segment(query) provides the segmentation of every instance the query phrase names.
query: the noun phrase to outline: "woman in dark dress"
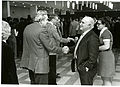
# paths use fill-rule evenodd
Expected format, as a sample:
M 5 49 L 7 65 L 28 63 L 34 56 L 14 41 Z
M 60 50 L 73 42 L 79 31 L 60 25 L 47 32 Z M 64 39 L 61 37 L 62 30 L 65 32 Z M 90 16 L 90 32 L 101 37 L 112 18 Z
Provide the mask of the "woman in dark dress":
M 1 76 L 1 84 L 18 84 L 18 79 L 16 71 L 16 67 L 14 58 L 14 54 L 13 51 L 7 43 L 6 41 L 10 35 L 11 34 L 10 31 L 11 33 L 11 28 L 7 22 L 3 21 L 2 22 L 2 58 L 1 56 L 2 60 L 1 58 L 2 62 L 1 60 L 2 64 L 2 68 L 1 71 L 2 69 Z

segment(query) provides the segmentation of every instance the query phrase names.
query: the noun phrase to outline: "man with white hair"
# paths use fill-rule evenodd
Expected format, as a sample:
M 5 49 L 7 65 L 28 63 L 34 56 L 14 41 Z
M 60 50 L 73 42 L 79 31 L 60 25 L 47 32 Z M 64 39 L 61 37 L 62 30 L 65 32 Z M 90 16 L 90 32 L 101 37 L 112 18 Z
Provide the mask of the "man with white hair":
M 97 59 L 99 51 L 99 39 L 97 35 L 96 35 L 92 29 L 94 28 L 94 22 L 93 18 L 86 16 L 81 20 L 80 26 L 80 30 L 84 31 L 83 32 L 78 41 L 75 48 L 74 53 L 74 58 L 78 59 L 77 60 L 76 65 L 77 63 L 77 69 L 79 73 L 81 84 L 82 85 L 93 85 L 93 79 L 96 73 L 97 69 Z
M 23 36 L 23 51 L 22 58 L 21 62 L 20 67 L 22 67 L 29 70 L 29 75 L 31 82 L 31 84 L 48 84 L 48 80 L 49 64 L 49 52 L 60 53 L 65 53 L 67 52 L 66 47 L 60 48 L 62 47 L 55 46 L 54 43 L 50 37 L 49 33 L 48 32 L 48 28 L 47 30 L 46 23 L 48 22 L 47 19 L 48 19 L 47 12 L 43 10 L 39 10 L 37 13 L 36 17 L 35 18 L 35 22 L 27 26 L 24 31 Z

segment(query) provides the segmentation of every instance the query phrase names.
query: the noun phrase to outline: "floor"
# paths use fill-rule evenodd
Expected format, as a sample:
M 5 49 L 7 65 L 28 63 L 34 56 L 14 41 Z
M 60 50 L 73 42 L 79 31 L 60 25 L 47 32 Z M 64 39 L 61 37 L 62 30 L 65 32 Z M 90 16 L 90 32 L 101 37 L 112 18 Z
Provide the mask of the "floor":
M 57 65 L 57 72 L 60 73 L 61 78 L 57 78 L 56 81 L 57 79 L 57 84 L 60 85 L 80 85 L 80 81 L 79 76 L 77 72 L 71 72 L 71 66 L 70 68 L 71 62 L 71 54 L 66 54 L 68 55 L 65 55 L 58 59 L 57 60 L 56 67 Z M 16 59 L 17 73 L 20 85 L 23 84 L 30 84 L 30 80 L 28 76 L 28 71 L 20 68 L 19 66 L 20 62 L 20 59 Z M 113 50 L 115 55 L 116 61 L 116 73 L 113 79 L 113 84 L 111 85 L 115 86 L 119 86 L 120 84 L 120 50 L 117 50 L 115 49 Z M 94 81 L 94 85 L 97 86 L 98 86 L 102 85 L 102 81 L 100 77 L 98 76 L 96 76 Z

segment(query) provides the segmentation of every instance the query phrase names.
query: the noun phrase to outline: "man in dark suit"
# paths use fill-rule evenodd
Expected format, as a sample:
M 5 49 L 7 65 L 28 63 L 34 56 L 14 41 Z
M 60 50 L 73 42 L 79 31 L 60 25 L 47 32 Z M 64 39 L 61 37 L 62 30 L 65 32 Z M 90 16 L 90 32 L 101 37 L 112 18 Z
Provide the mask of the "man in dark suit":
M 99 51 L 99 39 L 97 35 L 96 35 L 92 29 L 94 28 L 94 21 L 91 17 L 85 16 L 82 20 L 80 24 L 80 30 L 84 31 L 83 32 L 78 41 L 75 48 L 74 53 L 74 58 L 77 58 L 77 69 L 79 73 L 81 84 L 82 85 L 93 85 L 93 79 L 96 74 L 97 68 L 97 59 Z

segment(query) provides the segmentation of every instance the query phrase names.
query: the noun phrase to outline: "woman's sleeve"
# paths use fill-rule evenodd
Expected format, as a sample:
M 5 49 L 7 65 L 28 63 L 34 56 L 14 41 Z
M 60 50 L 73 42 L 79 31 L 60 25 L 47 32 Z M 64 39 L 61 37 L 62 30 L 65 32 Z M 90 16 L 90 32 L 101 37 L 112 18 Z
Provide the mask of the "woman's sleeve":
M 106 32 L 105 30 L 101 36 L 103 40 L 106 39 L 110 39 L 111 37 L 110 38 L 110 34 L 106 29 Z

